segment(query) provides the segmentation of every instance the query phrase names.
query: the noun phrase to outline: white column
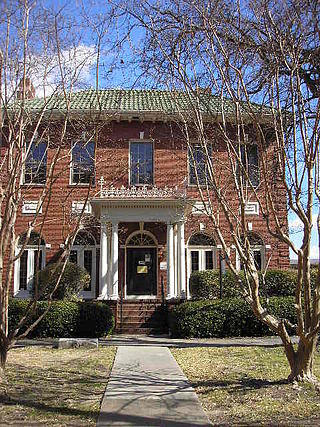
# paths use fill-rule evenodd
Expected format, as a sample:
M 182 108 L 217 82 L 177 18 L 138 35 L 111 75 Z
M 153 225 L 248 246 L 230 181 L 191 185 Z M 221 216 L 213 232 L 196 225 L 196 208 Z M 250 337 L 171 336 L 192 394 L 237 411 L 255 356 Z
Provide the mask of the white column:
M 185 263 L 185 252 L 184 231 L 184 222 L 178 222 L 177 238 L 178 240 L 178 251 L 179 273 L 179 285 L 178 283 L 179 294 L 181 298 L 185 298 L 187 297 L 186 292 L 186 284 Z
M 35 265 L 35 251 L 33 250 L 28 250 L 27 265 L 27 291 L 29 291 L 33 288 L 32 287 L 34 281 Z
M 112 223 L 112 230 L 111 251 L 111 284 L 110 295 L 111 299 L 117 299 L 118 297 L 118 223 Z
M 174 295 L 174 251 L 173 230 L 173 224 L 169 223 L 167 223 L 167 297 L 168 299 L 173 297 Z
M 108 273 L 109 257 L 110 259 L 109 252 L 109 241 L 107 229 L 107 224 L 104 222 L 101 223 L 100 242 L 100 269 L 99 292 L 99 299 L 108 299 Z
M 177 231 L 177 226 L 175 223 L 174 230 L 174 297 L 177 297 L 178 295 L 178 250 Z

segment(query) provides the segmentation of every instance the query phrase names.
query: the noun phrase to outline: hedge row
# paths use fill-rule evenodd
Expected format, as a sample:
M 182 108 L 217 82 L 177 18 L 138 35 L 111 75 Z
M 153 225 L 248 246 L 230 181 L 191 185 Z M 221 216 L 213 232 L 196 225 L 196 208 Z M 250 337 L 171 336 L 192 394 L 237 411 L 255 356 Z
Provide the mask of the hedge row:
M 260 273 L 260 294 L 267 297 L 278 296 L 292 296 L 295 294 L 295 290 L 297 279 L 297 270 L 268 270 L 265 275 L 264 280 L 262 280 L 262 276 Z M 220 297 L 220 288 L 219 271 L 215 270 L 208 270 L 204 271 L 191 273 L 190 282 L 190 290 L 193 299 L 215 299 Z M 222 277 L 222 294 L 223 298 L 232 298 L 240 296 L 239 284 L 236 282 L 238 280 L 232 272 L 227 270 Z M 311 280 L 313 286 L 316 280 L 317 271 L 314 269 L 311 270 Z M 244 282 L 244 276 L 243 272 L 240 272 L 240 279 Z
M 112 332 L 114 325 L 114 320 L 112 311 L 107 305 L 101 302 L 82 302 L 60 301 L 53 301 L 51 306 L 48 312 L 35 328 L 27 337 L 99 337 L 104 336 Z M 29 301 L 13 299 L 9 303 L 9 330 L 14 329 L 24 314 Z M 32 317 L 28 319 L 27 325 L 29 325 L 45 311 L 48 306 L 48 301 L 41 301 L 37 303 L 36 311 Z
M 169 314 L 169 325 L 170 331 L 173 337 L 195 337 L 200 338 L 242 336 L 261 336 L 273 334 L 264 323 L 255 318 L 251 308 L 243 299 L 237 298 L 231 298 L 211 301 L 189 301 L 174 307 Z M 294 297 L 271 297 L 273 298 L 263 300 L 263 304 L 267 307 L 269 312 L 274 314 L 279 317 L 288 319 L 293 325 L 295 321 Z M 295 333 L 292 329 L 291 333 Z

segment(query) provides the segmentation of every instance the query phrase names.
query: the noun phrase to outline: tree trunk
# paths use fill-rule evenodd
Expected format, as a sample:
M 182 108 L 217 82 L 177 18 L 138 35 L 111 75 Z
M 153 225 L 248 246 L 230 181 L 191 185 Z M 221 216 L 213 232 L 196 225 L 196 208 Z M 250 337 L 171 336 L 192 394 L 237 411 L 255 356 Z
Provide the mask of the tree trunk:
M 297 351 L 294 352 L 293 357 L 288 358 L 290 365 L 291 371 L 287 379 L 291 382 L 297 381 L 310 382 L 315 384 L 319 384 L 317 380 L 313 373 L 313 360 L 317 339 L 313 338 L 310 340 L 300 340 L 299 342 Z
M 5 368 L 7 359 L 8 351 L 8 347 L 6 346 L 0 346 L 0 394 L 3 393 L 6 395 L 7 395 L 7 381 L 5 373 Z

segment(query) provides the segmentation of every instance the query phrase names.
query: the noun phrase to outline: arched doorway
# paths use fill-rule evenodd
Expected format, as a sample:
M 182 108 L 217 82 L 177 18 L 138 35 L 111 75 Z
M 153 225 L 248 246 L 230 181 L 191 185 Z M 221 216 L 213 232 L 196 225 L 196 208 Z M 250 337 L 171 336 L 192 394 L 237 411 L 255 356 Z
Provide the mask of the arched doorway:
M 150 232 L 144 230 L 140 231 L 136 231 L 129 236 L 126 242 L 126 297 L 153 297 L 157 295 L 157 282 L 158 246 L 156 239 Z
M 96 241 L 92 234 L 86 230 L 80 230 L 77 234 L 70 252 L 69 259 L 72 262 L 86 269 L 90 276 L 91 280 L 87 287 L 81 292 L 81 296 L 86 299 L 90 299 L 95 297 L 96 274 L 97 270 L 97 262 L 98 258 L 96 253 L 97 247 Z
M 195 271 L 199 271 L 215 269 L 217 264 L 216 259 L 216 245 L 215 241 L 213 237 L 205 233 L 197 232 L 191 236 L 188 242 L 188 269 L 190 274 Z
M 45 240 L 36 232 L 32 231 L 29 238 L 27 240 L 27 234 L 23 233 L 19 238 L 16 250 L 17 255 L 25 244 L 24 249 L 21 255 L 15 262 L 14 285 L 14 295 L 23 298 L 28 298 L 34 283 L 34 278 L 38 271 L 44 268 L 46 263 L 45 256 Z

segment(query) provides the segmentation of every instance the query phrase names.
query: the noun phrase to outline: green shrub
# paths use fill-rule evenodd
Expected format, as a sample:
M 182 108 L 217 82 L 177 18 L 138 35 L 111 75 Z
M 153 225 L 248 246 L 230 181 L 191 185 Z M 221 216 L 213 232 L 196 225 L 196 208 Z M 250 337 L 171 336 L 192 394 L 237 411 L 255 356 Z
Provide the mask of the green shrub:
M 88 337 L 98 337 L 106 335 L 111 333 L 114 327 L 114 318 L 111 309 L 107 305 L 102 302 L 89 302 L 80 305 L 80 320 L 78 332 L 79 336 Z
M 112 331 L 114 323 L 112 310 L 107 305 L 101 302 L 83 302 L 61 301 L 53 301 L 49 311 L 29 335 L 29 337 L 99 337 L 107 335 Z M 23 300 L 11 299 L 9 303 L 9 330 L 14 329 L 24 314 L 29 301 Z M 27 323 L 28 325 L 46 310 L 48 306 L 48 302 L 44 301 L 37 302 L 36 311 L 32 317 Z
M 30 300 L 24 300 L 11 298 L 9 301 L 8 317 L 9 327 L 10 331 L 15 329 L 18 325 L 19 321 L 26 312 L 28 305 L 30 302 Z M 22 331 L 20 332 L 25 331 L 26 327 L 30 324 L 32 319 L 35 316 L 29 316 L 28 321 L 27 321 L 25 326 L 20 330 Z
M 262 295 L 269 296 L 292 296 L 295 294 L 295 290 L 297 281 L 297 273 L 294 269 L 286 270 L 278 270 L 275 269 L 271 270 L 267 270 L 264 283 L 262 283 L 262 279 L 260 276 L 260 283 L 261 291 Z
M 63 300 L 64 299 L 73 299 L 78 296 L 81 291 L 90 284 L 90 276 L 85 269 L 75 263 L 67 262 L 59 284 L 53 295 L 53 299 Z M 39 295 L 41 300 L 47 300 L 50 294 L 55 287 L 62 270 L 63 263 L 56 263 L 48 265 L 38 273 L 38 283 Z M 31 292 L 34 294 L 34 287 Z
M 192 273 L 190 277 L 190 290 L 191 294 L 194 299 L 214 299 L 219 298 L 220 294 L 220 279 L 219 270 L 207 270 L 203 271 L 197 271 Z M 236 277 L 234 276 L 232 272 L 227 270 L 222 277 L 222 287 L 223 297 L 229 298 L 232 297 L 240 296 L 239 286 L 238 286 Z M 241 276 L 244 275 L 240 272 Z
M 76 302 L 64 301 L 54 301 L 48 312 L 31 334 L 34 337 L 73 337 L 78 336 L 78 332 L 80 316 L 80 304 Z M 48 307 L 48 303 L 45 301 L 40 301 L 37 305 L 37 315 L 41 315 Z
M 273 334 L 264 323 L 255 318 L 250 306 L 243 299 L 237 298 L 229 298 L 220 300 L 208 301 L 189 301 L 174 307 L 169 314 L 169 327 L 172 335 L 176 337 L 201 337 L 205 338 L 210 337 L 245 336 L 261 336 Z M 267 306 L 270 312 L 282 318 L 288 319 L 291 323 L 295 323 L 294 297 L 273 297 L 272 298 L 263 300 L 263 304 Z
M 263 296 L 294 296 L 297 278 L 297 274 L 296 270 L 268 270 L 265 275 L 264 280 L 260 273 L 260 294 Z M 215 299 L 220 297 L 220 285 L 219 270 L 205 270 L 207 271 L 193 272 L 190 277 L 190 290 L 193 299 Z M 222 275 L 222 294 L 223 298 L 228 298 L 239 297 L 241 294 L 237 278 L 229 269 Z M 244 281 L 244 272 L 239 272 L 240 280 Z M 315 276 L 312 271 L 312 277 Z

